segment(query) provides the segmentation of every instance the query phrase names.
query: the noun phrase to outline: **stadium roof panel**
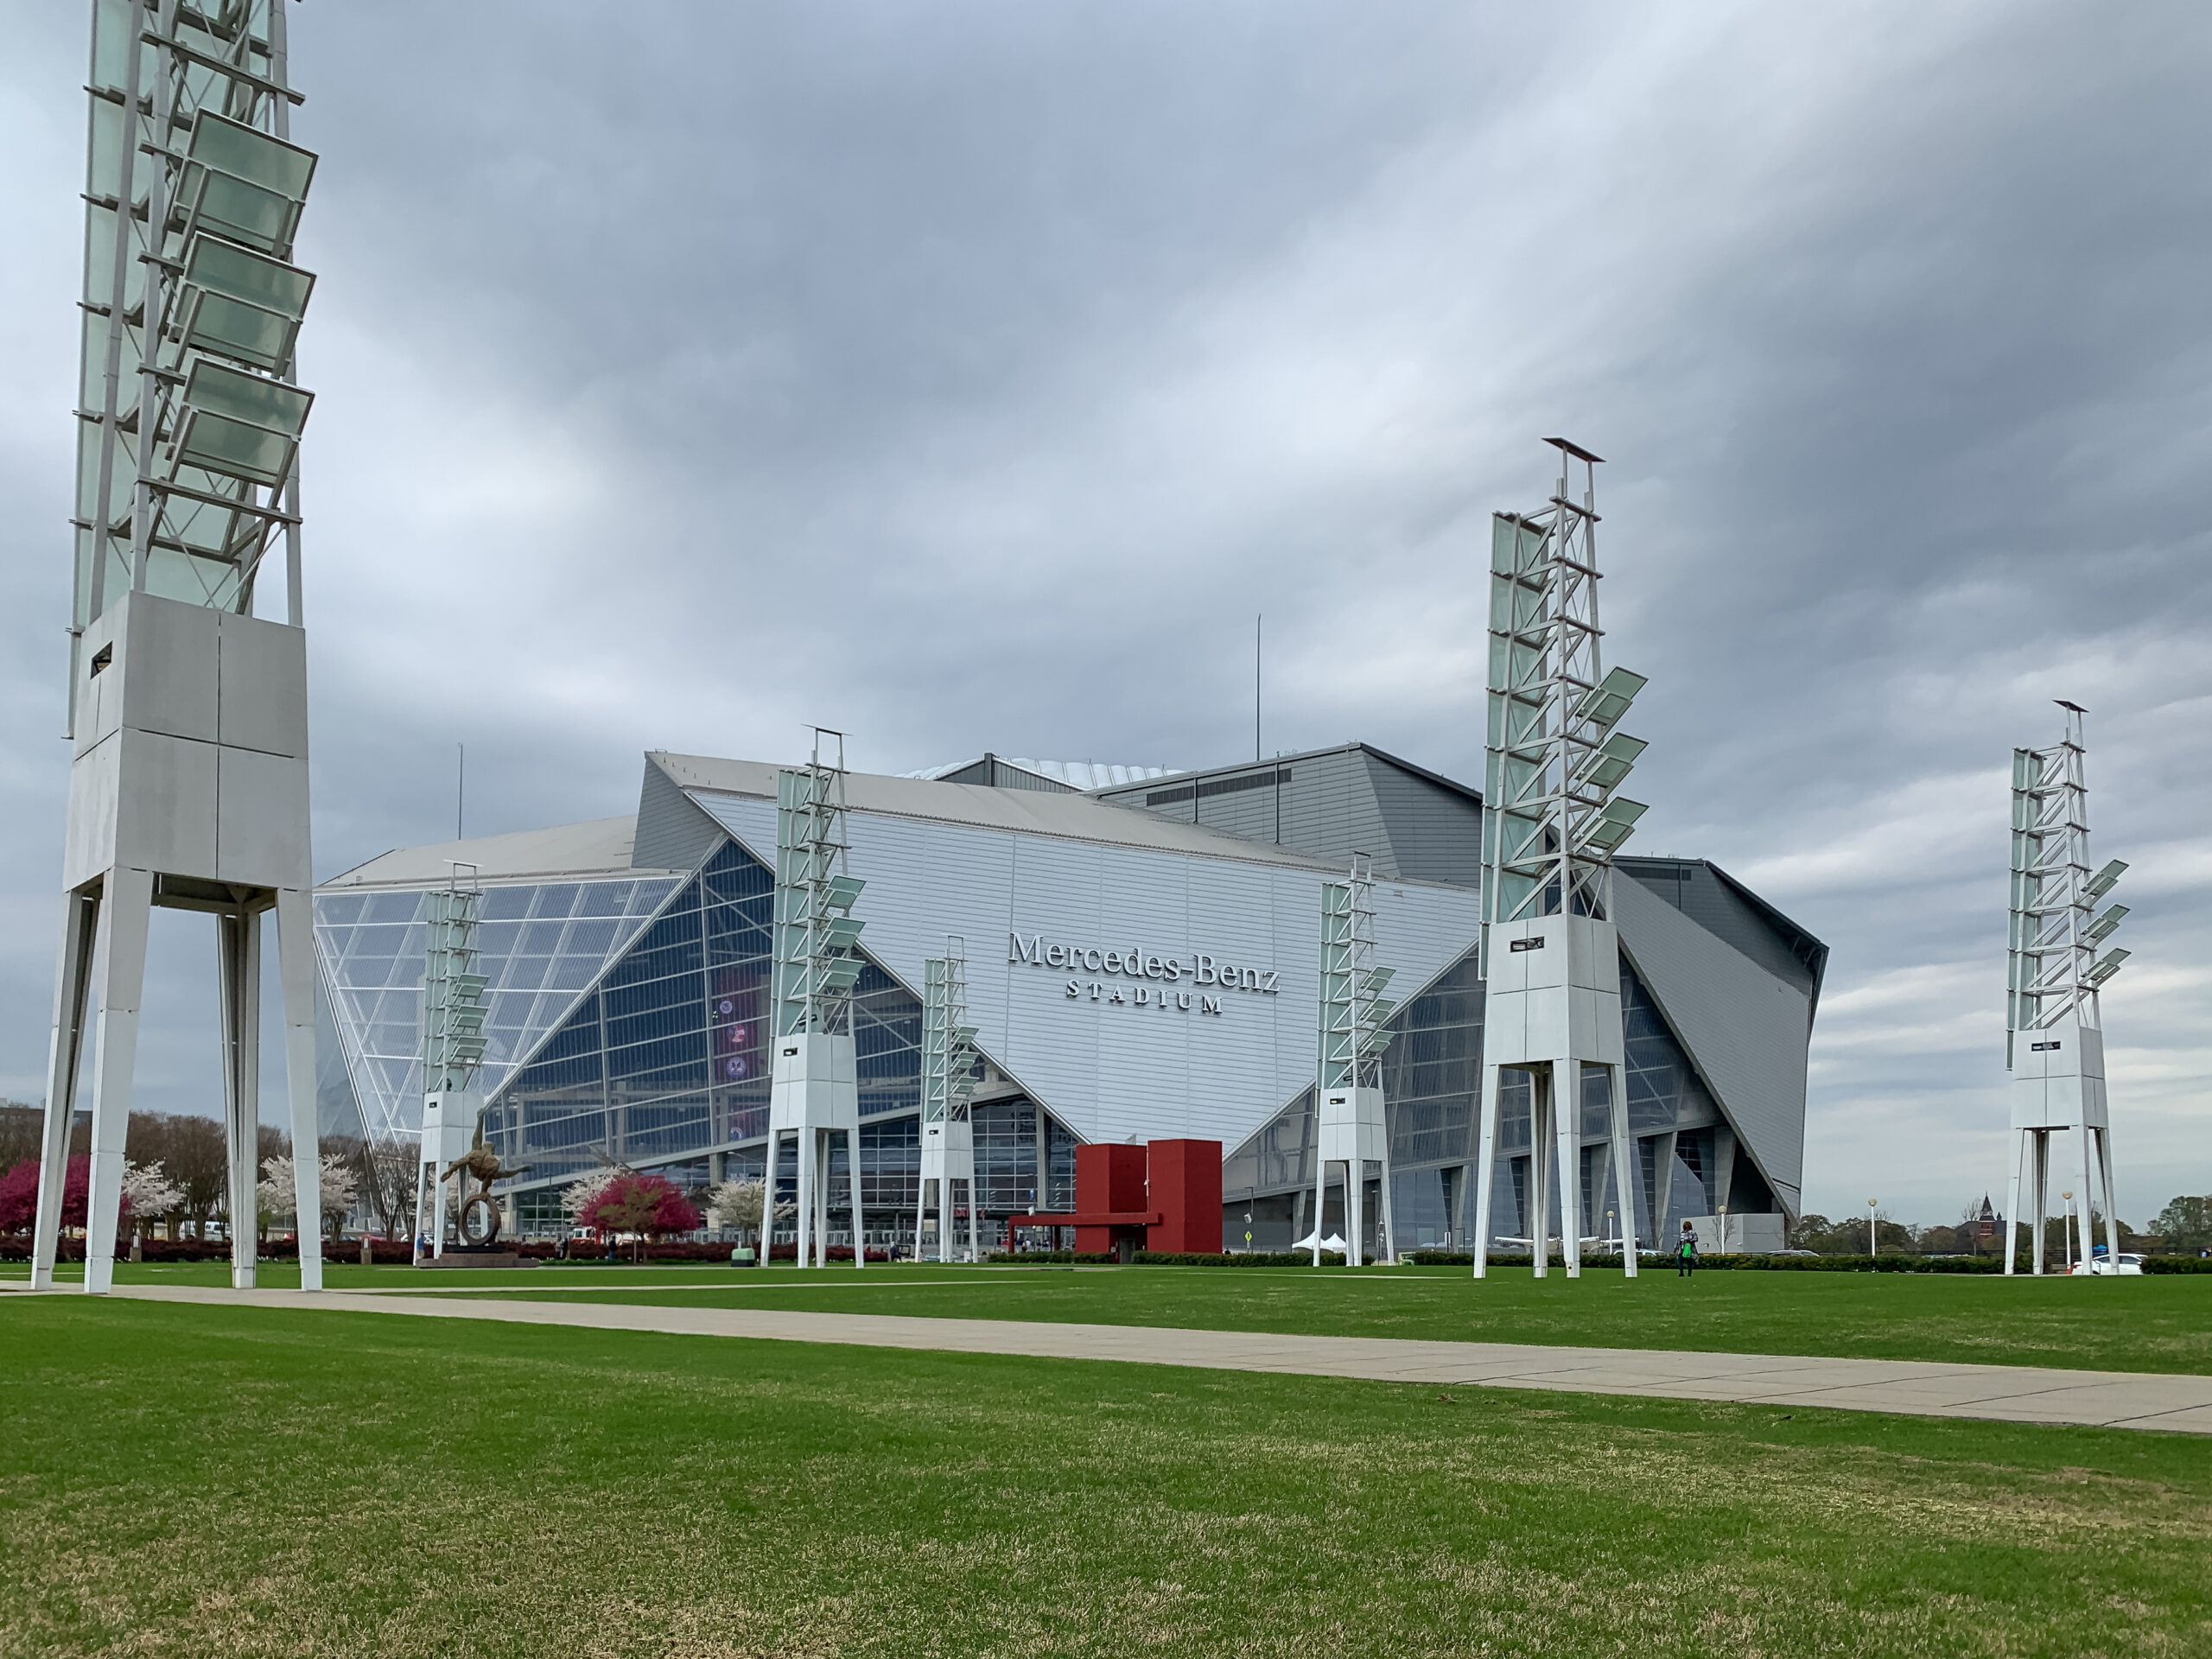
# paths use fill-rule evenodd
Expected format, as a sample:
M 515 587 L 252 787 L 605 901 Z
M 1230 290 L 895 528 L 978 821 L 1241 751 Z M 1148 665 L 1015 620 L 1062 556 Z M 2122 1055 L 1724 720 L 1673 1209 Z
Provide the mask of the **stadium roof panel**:
M 1305 869 L 1338 869 L 1338 862 L 1105 803 L 1089 795 L 999 788 L 852 772 L 847 778 L 848 801 L 851 810 L 1099 843 Z M 683 790 L 775 799 L 778 765 L 652 752 L 646 760 Z
M 656 873 L 634 869 L 632 861 L 636 821 L 633 814 L 527 831 L 393 849 L 317 885 L 321 891 L 336 891 L 370 887 L 413 887 L 446 881 L 454 861 L 474 864 L 482 881 L 509 881 L 550 876 L 616 875 Z

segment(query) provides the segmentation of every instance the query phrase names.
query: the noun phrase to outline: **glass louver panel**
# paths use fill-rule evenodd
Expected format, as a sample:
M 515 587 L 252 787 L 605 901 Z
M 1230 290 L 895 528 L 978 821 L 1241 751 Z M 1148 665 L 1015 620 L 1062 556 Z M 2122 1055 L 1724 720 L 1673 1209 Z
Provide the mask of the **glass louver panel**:
M 196 359 L 184 392 L 184 408 L 168 452 L 176 468 L 193 467 L 221 476 L 271 487 L 282 483 L 289 472 L 293 451 L 312 403 L 312 393 L 228 366 L 205 357 Z M 225 544 L 219 541 L 207 550 L 217 552 Z
M 313 154 L 251 127 L 204 111 L 195 122 L 188 161 L 179 185 L 178 207 L 187 223 L 194 229 L 214 231 L 228 238 L 288 259 L 316 161 Z
M 300 324 L 315 281 L 311 274 L 219 238 L 204 234 L 195 237 L 187 255 L 184 280 L 169 335 L 193 349 L 213 352 L 270 372 L 281 372 L 290 361 Z
M 248 423 L 296 441 L 301 435 L 313 401 L 313 393 L 201 358 L 194 363 L 183 395 L 186 405 L 239 423 Z
M 281 372 L 290 361 L 300 323 L 252 304 L 215 293 L 198 290 L 188 296 L 182 307 L 178 333 L 182 343 L 192 349 L 213 352 L 272 372 Z
M 303 317 L 316 278 L 309 272 L 213 236 L 203 234 L 195 238 L 187 258 L 185 282 L 192 287 L 243 302 L 296 321 Z
M 295 444 L 279 434 L 207 411 L 187 409 L 171 452 L 175 461 L 213 474 L 270 487 L 280 485 L 287 476 Z

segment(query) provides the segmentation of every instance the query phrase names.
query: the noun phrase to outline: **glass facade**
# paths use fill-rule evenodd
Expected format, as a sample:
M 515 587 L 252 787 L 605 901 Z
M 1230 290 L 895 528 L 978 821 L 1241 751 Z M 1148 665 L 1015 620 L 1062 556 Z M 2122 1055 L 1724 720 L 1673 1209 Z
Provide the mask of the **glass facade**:
M 636 1166 L 721 1149 L 766 1134 L 769 1093 L 767 1007 L 773 874 L 735 843 L 728 842 L 663 907 L 642 936 L 570 1011 L 528 1063 L 493 1095 L 486 1128 L 504 1160 L 527 1167 L 533 1184 L 597 1168 L 602 1157 Z M 872 962 L 856 983 L 852 1008 L 862 1118 L 918 1110 L 921 1004 Z M 870 1174 L 863 1152 L 864 1204 Z
M 486 1050 L 480 1080 L 486 1093 L 497 1090 L 537 1044 L 575 1005 L 579 995 L 636 935 L 677 884 L 663 876 L 491 887 L 486 891 L 479 939 L 487 987 Z M 317 893 L 314 906 L 322 992 L 333 1016 L 332 1032 L 365 1128 L 384 1137 L 419 1130 L 423 1090 L 420 1018 L 425 936 L 421 917 L 425 891 Z M 335 1092 L 327 1070 L 319 1093 Z
M 1395 1014 L 1388 1024 L 1397 1036 L 1384 1057 L 1383 1086 L 1392 1145 L 1393 1203 L 1402 1239 L 1408 1246 L 1466 1241 L 1471 1224 L 1471 1197 L 1462 1173 L 1474 1165 L 1481 1080 L 1484 995 L 1471 950 Z M 1662 1218 L 1670 1235 L 1685 1217 L 1713 1213 L 1716 1135 L 1725 1121 L 1649 991 L 1624 956 L 1621 963 L 1626 1092 L 1630 1128 L 1642 1162 L 1637 1203 L 1640 1236 L 1652 1238 L 1662 1156 L 1672 1159 Z M 1312 1226 L 1302 1194 L 1313 1181 L 1313 1095 L 1308 1089 L 1225 1158 L 1224 1198 L 1253 1206 L 1256 1248 L 1282 1248 Z M 1531 1083 L 1526 1072 L 1507 1072 L 1502 1079 L 1493 1224 L 1506 1237 L 1533 1235 L 1527 1197 L 1531 1126 Z M 1580 1170 L 1586 1215 L 1600 1223 L 1619 1201 L 1604 1147 L 1586 1145 Z M 1603 1072 L 1583 1077 L 1581 1130 L 1586 1141 L 1610 1136 L 1610 1101 Z M 1738 1211 L 1772 1208 L 1771 1197 L 1746 1161 L 1734 1171 Z M 1332 1195 L 1323 1224 L 1328 1230 L 1341 1227 L 1341 1205 Z M 1379 1212 L 1379 1195 L 1370 1194 L 1369 1215 Z
M 555 1221 L 559 1185 L 608 1160 L 660 1169 L 690 1185 L 761 1172 L 769 1095 L 767 1014 L 773 886 L 772 871 L 732 841 L 694 874 L 612 877 L 487 887 L 479 939 L 487 975 L 486 1133 L 505 1161 L 524 1171 L 517 1198 L 525 1224 Z M 325 1034 L 319 1090 L 326 1127 L 347 1133 L 411 1134 L 419 1122 L 423 891 L 319 893 L 315 901 Z M 1383 1069 L 1401 1240 L 1409 1245 L 1466 1243 L 1481 1078 L 1485 995 L 1471 950 L 1393 1014 Z M 1672 1234 L 1685 1216 L 1711 1214 L 1726 1157 L 1738 1212 L 1774 1205 L 1643 980 L 1622 959 L 1627 1109 L 1641 1164 L 1634 1185 L 1640 1235 Z M 918 1181 L 921 1004 L 870 961 L 853 997 L 867 1233 L 880 1244 L 909 1236 Z M 980 1207 L 991 1217 L 1073 1207 L 1075 1136 L 1029 1097 L 1016 1096 L 973 1108 Z M 1281 1248 L 1313 1225 L 1313 1094 L 1309 1087 L 1224 1160 L 1224 1194 L 1257 1248 Z M 1499 1235 L 1527 1237 L 1537 1225 L 1527 1210 L 1531 1098 L 1525 1072 L 1503 1077 L 1493 1213 Z M 1580 1179 L 1593 1233 L 1619 1199 L 1605 1147 L 1586 1145 Z M 1580 1123 L 1586 1141 L 1603 1142 L 1610 1128 L 1604 1075 L 1585 1077 Z M 776 1175 L 780 1202 L 796 1192 L 795 1147 L 785 1147 Z M 842 1144 L 832 1153 L 832 1194 L 847 1192 Z M 836 1205 L 831 1229 L 849 1237 L 853 1218 Z M 1322 1225 L 1341 1228 L 1340 1204 L 1332 1197 Z

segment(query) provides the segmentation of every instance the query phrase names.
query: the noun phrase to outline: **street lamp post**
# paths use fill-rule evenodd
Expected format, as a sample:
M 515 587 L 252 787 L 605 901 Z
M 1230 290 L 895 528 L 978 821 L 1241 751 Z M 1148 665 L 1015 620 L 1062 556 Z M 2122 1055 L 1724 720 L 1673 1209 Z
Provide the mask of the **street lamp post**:
M 2062 1243 L 2063 1260 L 2067 1273 L 2070 1275 L 2074 1268 L 2075 1253 L 2073 1191 L 2066 1188 L 2061 1194 L 2064 1205 L 2064 1218 Z
M 1876 1213 L 1878 1199 L 1871 1197 L 1867 1201 L 1869 1208 L 1869 1257 L 1878 1255 L 1877 1223 Z

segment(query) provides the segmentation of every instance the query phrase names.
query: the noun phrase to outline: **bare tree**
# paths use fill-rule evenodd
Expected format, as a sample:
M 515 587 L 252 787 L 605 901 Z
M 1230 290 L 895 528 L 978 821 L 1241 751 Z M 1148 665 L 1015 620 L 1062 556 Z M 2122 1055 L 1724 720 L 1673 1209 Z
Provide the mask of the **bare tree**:
M 182 1191 L 181 1211 L 193 1223 L 197 1237 L 206 1240 L 208 1218 L 224 1204 L 227 1176 L 223 1126 L 213 1119 L 193 1115 L 177 1115 L 163 1118 L 158 1137 L 145 1155 L 157 1155 L 168 1179 Z
M 382 1234 L 387 1240 L 408 1237 L 412 1224 L 420 1155 L 417 1148 L 396 1141 L 370 1141 L 359 1143 L 358 1165 L 363 1179 L 363 1198 L 378 1221 Z
M 38 1160 L 42 1156 L 43 1109 L 12 1100 L 0 1101 L 0 1173 L 23 1162 Z

